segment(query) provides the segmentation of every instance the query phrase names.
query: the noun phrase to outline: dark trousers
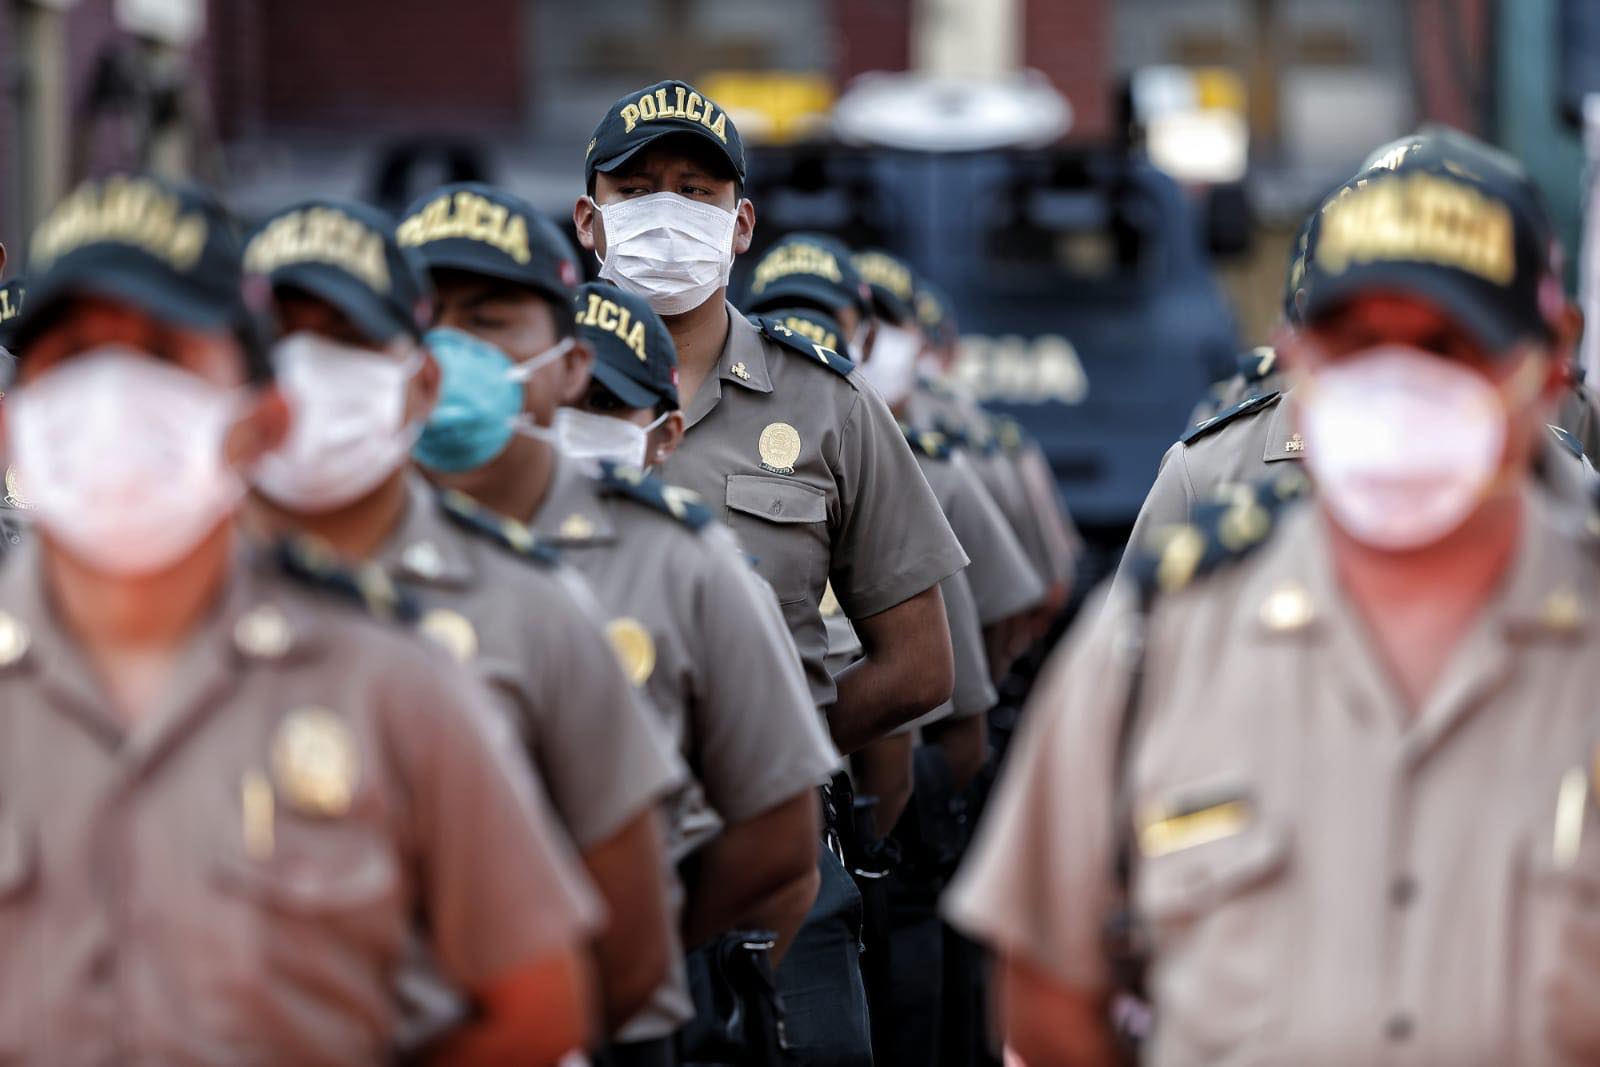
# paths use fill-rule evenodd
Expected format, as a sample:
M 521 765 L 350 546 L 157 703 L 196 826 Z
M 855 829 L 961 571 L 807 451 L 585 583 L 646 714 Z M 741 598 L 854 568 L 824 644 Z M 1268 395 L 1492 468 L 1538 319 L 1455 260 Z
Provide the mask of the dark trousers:
M 867 1004 L 860 970 L 861 898 L 850 876 L 834 853 L 823 848 L 819 854 L 819 894 L 776 974 L 786 1016 L 786 1032 L 795 1063 L 807 1067 L 869 1067 L 873 1064 Z
M 675 1037 L 666 1037 L 658 1039 L 614 1044 L 593 1057 L 594 1067 L 676 1067 L 678 1061 Z

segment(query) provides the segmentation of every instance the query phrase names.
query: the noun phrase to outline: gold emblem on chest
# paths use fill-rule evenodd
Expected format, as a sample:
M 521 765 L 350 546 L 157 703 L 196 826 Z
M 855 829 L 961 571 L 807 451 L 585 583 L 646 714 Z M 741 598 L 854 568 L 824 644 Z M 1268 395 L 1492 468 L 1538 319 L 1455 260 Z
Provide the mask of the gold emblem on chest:
M 458 663 L 469 663 L 475 658 L 478 648 L 478 638 L 472 623 L 464 615 L 449 609 L 435 609 L 429 611 L 421 620 L 418 627 L 420 632 L 446 649 Z
M 800 457 L 801 439 L 796 429 L 788 423 L 775 422 L 767 425 L 762 432 L 758 441 L 758 451 L 763 469 L 779 474 L 793 474 L 795 461 Z
M 622 617 L 613 620 L 607 624 L 606 631 L 614 652 L 625 673 L 635 687 L 643 686 L 652 674 L 656 659 L 655 646 L 649 632 L 637 619 Z
M 329 818 L 341 817 L 348 812 L 353 800 L 358 770 L 356 743 L 349 727 L 341 716 L 325 708 L 307 707 L 293 710 L 283 719 L 271 744 L 270 759 L 272 774 L 277 790 L 291 807 L 305 815 Z

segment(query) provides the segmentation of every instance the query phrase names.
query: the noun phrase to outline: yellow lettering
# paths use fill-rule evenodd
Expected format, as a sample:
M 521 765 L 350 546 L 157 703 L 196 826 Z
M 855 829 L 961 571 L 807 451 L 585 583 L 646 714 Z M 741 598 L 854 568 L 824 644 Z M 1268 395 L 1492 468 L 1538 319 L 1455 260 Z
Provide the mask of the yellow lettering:
M 624 340 L 627 345 L 642 362 L 647 359 L 645 344 L 646 333 L 644 323 L 635 321 Z
M 656 89 L 655 95 L 658 106 L 658 114 L 662 117 L 670 117 L 674 114 L 668 101 L 666 88 Z
M 204 250 L 208 227 L 200 214 L 181 215 L 179 202 L 146 180 L 129 177 L 115 177 L 100 185 L 82 188 L 59 205 L 37 229 L 29 250 L 33 269 L 41 271 L 60 258 L 88 243 L 115 242 L 131 245 L 183 272 L 192 268 Z
M 454 201 L 447 197 L 440 197 L 426 205 L 420 212 L 403 221 L 397 230 L 398 242 L 405 246 L 415 246 L 452 238 L 464 238 L 489 244 L 520 263 L 526 263 L 531 259 L 526 219 L 520 214 L 512 214 L 507 207 L 470 192 L 462 191 L 455 194 Z
M 727 142 L 726 125 L 726 113 L 724 112 L 718 114 L 714 124 L 709 127 L 714 134 L 725 143 Z
M 617 326 L 617 306 L 612 302 L 607 300 L 600 305 L 598 314 L 594 320 L 594 324 L 600 328 L 609 332 L 616 332 Z
M 676 101 L 675 110 L 678 115 L 684 116 L 686 111 L 686 88 L 679 86 L 675 88 Z
M 625 127 L 625 132 L 632 133 L 641 117 L 639 108 L 636 105 L 630 104 L 625 106 L 621 109 L 620 114 L 624 121 Z
M 1408 177 L 1373 180 L 1346 189 L 1324 209 L 1316 259 L 1320 268 L 1335 276 L 1356 265 L 1377 261 L 1400 260 L 1429 262 L 1475 274 L 1497 285 L 1509 285 L 1515 274 L 1514 225 L 1507 206 L 1447 177 L 1416 173 Z
M 502 241 L 498 246 L 520 264 L 526 264 L 531 258 L 528 243 L 528 233 L 526 219 L 519 214 L 512 218 L 511 224 L 507 228 Z
M 702 116 L 699 110 L 704 99 L 696 92 L 690 92 L 687 98 L 687 102 L 684 108 L 684 117 L 691 121 L 701 121 Z
M 657 118 L 658 114 L 655 97 L 648 94 L 640 98 L 637 105 L 641 120 L 653 120 Z

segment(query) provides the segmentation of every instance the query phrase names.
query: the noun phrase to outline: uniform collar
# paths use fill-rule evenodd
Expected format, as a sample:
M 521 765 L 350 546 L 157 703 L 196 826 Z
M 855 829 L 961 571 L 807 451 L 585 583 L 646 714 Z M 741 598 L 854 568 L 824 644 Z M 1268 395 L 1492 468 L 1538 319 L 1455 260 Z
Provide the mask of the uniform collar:
M 174 660 L 168 685 L 147 718 L 130 732 L 118 719 L 78 641 L 63 628 L 48 598 L 38 542 L 30 537 L 9 555 L 0 577 L 0 674 L 31 672 L 54 705 L 78 719 L 109 747 L 122 747 L 127 758 L 145 766 L 173 747 L 192 721 L 225 705 L 225 692 L 237 685 L 249 663 L 298 661 L 313 656 L 322 645 L 317 619 L 302 598 L 280 595 L 267 574 L 275 565 L 264 548 L 246 545 L 237 551 L 225 587 L 195 628 Z
M 709 376 L 683 411 L 687 428 L 692 428 L 716 406 L 720 399 L 724 380 L 754 392 L 771 393 L 772 385 L 765 350 L 759 330 L 730 303 L 726 303 L 729 331 L 717 363 L 716 373 Z
M 1269 413 L 1263 460 L 1268 463 L 1285 460 L 1304 460 L 1304 439 L 1292 426 L 1291 410 L 1293 390 L 1282 394 L 1273 405 Z
M 553 449 L 554 462 L 549 487 L 531 527 L 541 540 L 559 546 L 574 546 L 608 543 L 616 539 L 615 523 L 609 508 L 598 489 L 593 476 L 577 462 Z
M 428 585 L 459 587 L 470 583 L 477 571 L 465 542 L 469 536 L 444 515 L 433 489 L 419 473 L 411 471 L 406 474 L 407 498 L 406 510 L 398 527 L 376 553 L 375 560 L 392 577 Z

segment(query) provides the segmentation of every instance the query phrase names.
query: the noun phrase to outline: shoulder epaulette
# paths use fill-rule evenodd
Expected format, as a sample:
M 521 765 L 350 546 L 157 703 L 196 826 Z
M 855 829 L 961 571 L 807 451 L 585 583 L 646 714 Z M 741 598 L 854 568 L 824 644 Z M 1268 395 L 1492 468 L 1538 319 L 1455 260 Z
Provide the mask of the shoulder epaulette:
M 481 505 L 465 494 L 454 490 L 442 490 L 437 495 L 442 511 L 451 520 L 471 532 L 487 538 L 517 555 L 546 566 L 551 566 L 559 561 L 559 554 L 553 547 L 539 540 L 528 527 L 508 517 L 500 515 Z
M 373 563 L 352 564 L 340 559 L 322 543 L 306 537 L 291 537 L 279 541 L 275 547 L 275 555 L 280 568 L 285 574 L 307 586 L 337 596 L 363 608 L 370 616 L 387 621 L 408 624 L 415 622 L 421 613 L 417 601 L 393 582 L 381 566 Z
M 1159 531 L 1153 543 L 1136 551 L 1131 572 L 1146 603 L 1159 594 L 1184 588 L 1200 577 L 1242 559 L 1268 540 L 1284 506 L 1304 495 L 1309 484 L 1303 472 L 1290 470 L 1251 486 L 1234 486 L 1215 499 L 1196 504 L 1189 522 Z
M 1554 424 L 1549 423 L 1547 427 L 1560 445 L 1579 459 L 1583 459 L 1586 455 L 1582 444 L 1574 434 L 1564 428 Z
M 766 338 L 792 351 L 800 354 L 813 362 L 818 362 L 841 376 L 847 377 L 855 368 L 855 363 L 832 349 L 817 343 L 793 330 L 774 318 L 763 316 L 752 316 L 750 320 Z
M 1192 428 L 1179 439 L 1186 446 L 1217 430 L 1237 418 L 1264 408 L 1276 401 L 1281 394 L 1275 391 L 1245 399 L 1239 403 L 1201 422 Z
M 993 454 L 1000 445 L 995 434 L 989 433 L 975 433 L 964 427 L 939 418 L 935 424 L 937 430 L 946 440 L 951 448 L 986 455 Z
M 1236 373 L 1245 383 L 1255 383 L 1263 380 L 1276 369 L 1277 357 L 1275 349 L 1270 346 L 1260 346 L 1240 355 L 1237 360 Z
M 668 515 L 697 532 L 712 522 L 714 515 L 697 494 L 689 490 L 669 484 L 636 468 L 609 461 L 600 461 L 597 481 L 605 492 L 635 500 Z
M 1014 417 L 1002 416 L 992 416 L 993 436 L 1000 448 L 1008 454 L 1015 454 L 1023 448 L 1029 439 L 1027 433 Z
M 944 434 L 937 430 L 920 430 L 902 423 L 901 428 L 906 439 L 914 451 L 936 460 L 948 460 L 954 451 L 951 444 Z

